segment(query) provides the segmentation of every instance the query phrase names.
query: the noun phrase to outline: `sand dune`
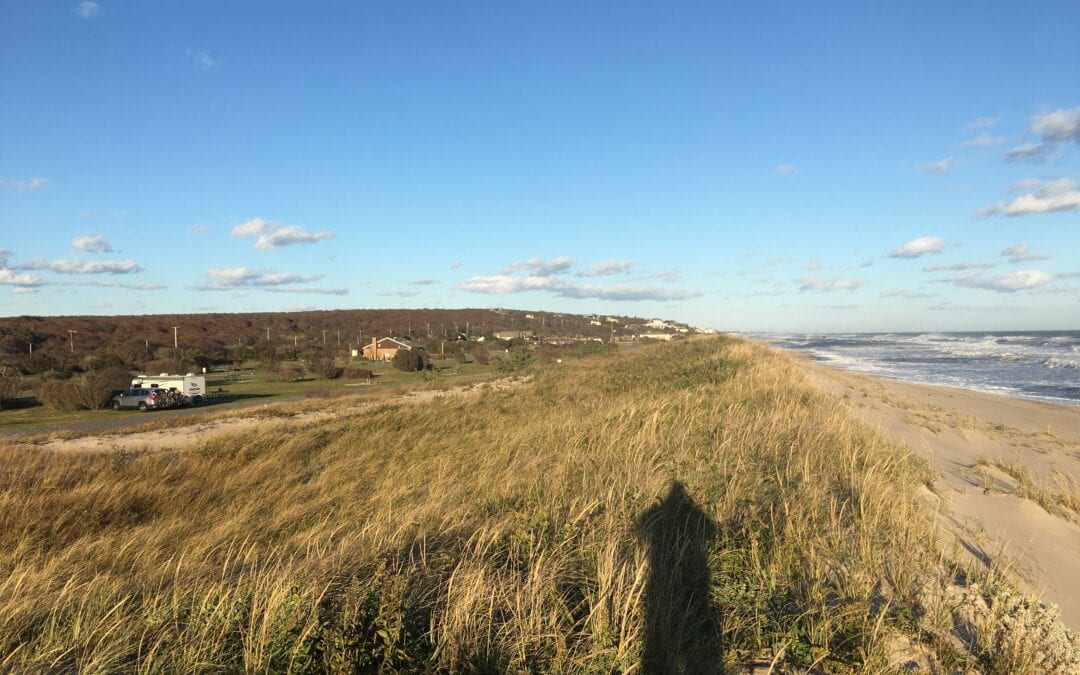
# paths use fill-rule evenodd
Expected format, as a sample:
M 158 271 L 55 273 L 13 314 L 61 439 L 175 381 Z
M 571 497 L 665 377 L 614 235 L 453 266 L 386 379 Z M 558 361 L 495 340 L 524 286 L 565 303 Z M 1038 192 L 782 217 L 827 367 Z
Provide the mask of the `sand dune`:
M 938 510 L 947 538 L 941 545 L 950 548 L 955 545 L 983 563 L 1008 566 L 1025 587 L 1061 609 L 1061 619 L 1073 629 L 1080 629 L 1080 515 L 1080 407 L 1061 406 L 942 386 L 909 383 L 842 371 L 805 361 L 814 382 L 847 401 L 858 418 L 903 443 L 930 462 L 937 477 L 926 496 Z

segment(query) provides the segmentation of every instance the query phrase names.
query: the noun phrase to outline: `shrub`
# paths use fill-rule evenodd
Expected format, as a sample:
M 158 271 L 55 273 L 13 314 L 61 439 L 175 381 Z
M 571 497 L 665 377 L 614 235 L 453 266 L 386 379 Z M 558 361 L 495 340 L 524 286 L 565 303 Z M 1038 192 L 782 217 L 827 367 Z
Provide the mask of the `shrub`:
M 348 367 L 343 369 L 342 376 L 345 379 L 366 379 L 370 380 L 375 378 L 375 373 L 370 369 L 354 367 Z
M 337 379 L 341 377 L 343 369 L 337 366 L 333 352 L 318 350 L 308 354 L 305 360 L 310 369 L 318 376 L 325 379 Z
M 475 344 L 470 348 L 470 352 L 474 361 L 479 364 L 483 365 L 487 365 L 490 361 L 489 351 L 488 351 L 487 347 L 481 344 Z
M 122 369 L 109 369 L 100 372 L 77 375 L 67 380 L 47 380 L 42 385 L 39 398 L 44 405 L 54 409 L 63 410 L 97 409 L 108 404 L 114 390 L 127 388 L 130 384 L 130 374 Z
M 282 381 L 286 381 L 297 382 L 303 379 L 306 372 L 302 365 L 294 363 L 283 363 L 278 365 L 275 371 L 278 377 Z
M 417 349 L 399 349 L 396 353 L 392 361 L 392 365 L 397 369 L 406 372 L 415 372 L 424 370 L 427 366 L 427 362 L 421 350 Z
M 0 378 L 0 409 L 2 409 L 12 401 L 16 399 L 24 388 L 23 378 L 6 376 Z
M 513 372 L 524 368 L 530 364 L 533 356 L 524 350 L 516 349 L 507 353 L 497 360 L 495 364 L 496 371 L 503 373 Z
M 153 359 L 145 363 L 142 368 L 142 373 L 155 375 L 161 373 L 178 374 L 182 372 L 183 366 L 177 359 L 169 358 Z

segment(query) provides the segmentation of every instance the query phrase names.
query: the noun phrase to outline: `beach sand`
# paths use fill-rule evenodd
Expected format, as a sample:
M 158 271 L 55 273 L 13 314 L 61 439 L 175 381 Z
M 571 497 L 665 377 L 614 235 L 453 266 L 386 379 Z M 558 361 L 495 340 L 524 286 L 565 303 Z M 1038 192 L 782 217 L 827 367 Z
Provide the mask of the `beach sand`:
M 1062 621 L 1075 631 L 1080 628 L 1080 406 L 1062 406 L 942 386 L 910 383 L 843 371 L 816 363 L 803 354 L 794 353 L 817 385 L 844 400 L 859 419 L 905 445 L 931 463 L 936 479 L 924 497 L 938 513 L 944 535 L 942 547 L 969 555 L 983 564 L 1003 566 L 1028 590 L 1060 608 Z

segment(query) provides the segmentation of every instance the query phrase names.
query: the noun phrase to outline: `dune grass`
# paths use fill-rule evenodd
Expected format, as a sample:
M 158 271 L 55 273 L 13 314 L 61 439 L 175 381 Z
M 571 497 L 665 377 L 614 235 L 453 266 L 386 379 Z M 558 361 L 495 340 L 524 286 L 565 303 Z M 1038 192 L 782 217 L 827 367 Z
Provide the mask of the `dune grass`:
M 932 520 L 915 493 L 929 478 L 926 465 L 852 420 L 839 403 L 807 385 L 793 362 L 758 345 L 717 337 L 539 367 L 519 386 L 413 405 L 389 405 L 367 413 L 288 429 L 257 429 L 214 439 L 191 451 L 54 456 L 35 449 L 6 448 L 0 458 L 0 670 L 107 672 L 291 671 L 606 672 L 714 672 L 761 660 L 791 669 L 839 672 L 889 670 L 891 639 L 900 632 L 918 636 L 918 593 L 943 573 Z

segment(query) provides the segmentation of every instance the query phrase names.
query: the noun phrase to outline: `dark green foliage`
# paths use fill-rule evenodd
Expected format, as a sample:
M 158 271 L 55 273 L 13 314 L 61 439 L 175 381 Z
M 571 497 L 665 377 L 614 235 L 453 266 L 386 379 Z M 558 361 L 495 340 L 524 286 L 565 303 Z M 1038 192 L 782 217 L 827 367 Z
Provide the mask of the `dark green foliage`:
M 523 369 L 529 365 L 532 361 L 532 355 L 524 349 L 513 349 L 498 359 L 495 364 L 495 370 L 501 373 L 508 373 Z
M 414 372 L 421 371 L 427 368 L 428 363 L 422 350 L 416 349 L 399 349 L 392 360 L 392 366 L 401 371 L 408 372 Z
M 366 368 L 348 367 L 343 370 L 341 377 L 345 379 L 363 379 L 370 380 L 375 378 L 375 373 L 371 370 Z

